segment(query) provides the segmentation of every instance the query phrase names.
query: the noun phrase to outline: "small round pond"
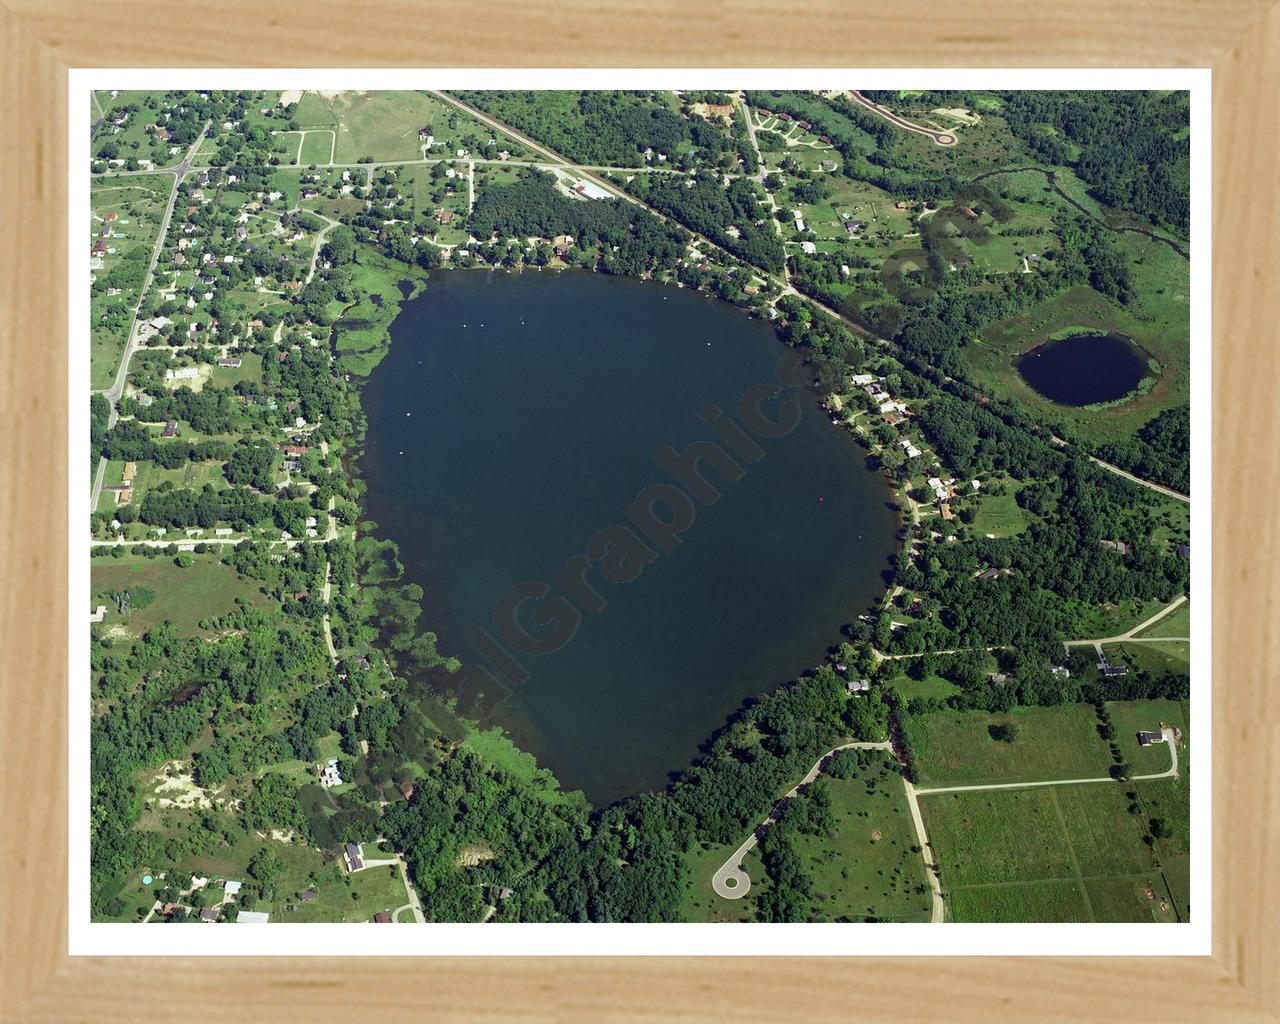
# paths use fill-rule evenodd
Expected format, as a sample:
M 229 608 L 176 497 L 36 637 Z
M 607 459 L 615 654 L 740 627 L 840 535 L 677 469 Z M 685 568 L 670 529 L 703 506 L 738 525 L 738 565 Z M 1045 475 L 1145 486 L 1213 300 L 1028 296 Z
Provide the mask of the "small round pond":
M 1119 400 L 1134 390 L 1147 372 L 1147 360 L 1142 350 L 1126 337 L 1112 334 L 1079 334 L 1040 345 L 1019 356 L 1015 364 L 1019 373 L 1036 392 L 1056 403 L 1077 407 Z

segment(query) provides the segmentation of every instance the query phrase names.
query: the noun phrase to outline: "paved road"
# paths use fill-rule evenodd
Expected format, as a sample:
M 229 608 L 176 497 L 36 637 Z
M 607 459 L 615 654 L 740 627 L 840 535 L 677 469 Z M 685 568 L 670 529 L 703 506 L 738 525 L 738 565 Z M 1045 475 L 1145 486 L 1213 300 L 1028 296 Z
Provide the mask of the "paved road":
M 319 256 L 322 248 L 324 239 L 328 232 L 341 223 L 324 216 L 315 211 L 306 211 L 325 221 L 326 225 L 317 235 L 314 251 L 310 261 L 309 270 L 305 282 L 307 284 L 311 283 L 315 273 Z
M 116 406 L 122 394 L 127 377 L 129 362 L 137 347 L 138 313 L 151 287 L 154 271 L 163 247 L 176 202 L 178 186 L 191 168 L 191 163 L 208 131 L 210 125 L 208 121 L 180 164 L 174 168 L 146 173 L 153 174 L 172 174 L 174 179 L 169 198 L 138 298 L 133 309 L 128 339 L 115 380 L 111 388 L 104 392 L 111 406 L 108 422 L 108 426 L 114 426 L 118 417 Z M 96 510 L 101 492 L 107 459 L 100 457 L 92 488 L 90 510 Z
M 886 108 L 868 99 L 856 90 L 847 90 L 845 94 L 853 101 L 900 128 L 928 136 L 941 146 L 952 146 L 956 144 L 957 138 L 953 133 L 929 129 L 909 121 Z
M 1124 642 L 1149 642 L 1161 640 L 1183 640 L 1187 638 L 1140 638 L 1135 636 L 1162 619 L 1187 602 L 1188 598 L 1185 594 L 1179 597 L 1156 613 L 1124 633 L 1106 638 L 1069 640 L 1064 642 L 1064 646 L 1091 646 L 1100 647 L 1100 645 Z
M 750 878 L 740 865 L 743 857 L 758 844 L 759 838 L 776 820 L 776 816 L 786 802 L 796 794 L 799 789 L 813 781 L 834 753 L 844 749 L 870 749 L 890 751 L 892 746 L 887 741 L 879 743 L 853 742 L 839 746 L 822 755 L 800 782 L 777 801 L 770 813 L 716 872 L 712 880 L 712 888 L 721 898 L 734 899 L 742 897 L 750 890 Z
M 1088 459 L 1106 470 L 1147 488 L 1183 502 L 1190 503 L 1190 496 L 1159 484 L 1146 480 L 1094 456 L 1090 455 Z

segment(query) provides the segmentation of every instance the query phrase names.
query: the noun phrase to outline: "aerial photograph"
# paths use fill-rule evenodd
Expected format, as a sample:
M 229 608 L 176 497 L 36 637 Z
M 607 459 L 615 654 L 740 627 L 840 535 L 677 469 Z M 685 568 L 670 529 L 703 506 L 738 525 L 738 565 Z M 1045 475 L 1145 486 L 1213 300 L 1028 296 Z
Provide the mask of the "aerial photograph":
M 163 89 L 91 93 L 88 181 L 88 323 L 73 379 L 73 404 L 89 403 L 88 526 L 89 646 L 87 785 L 90 919 L 102 923 L 541 923 L 545 922 L 1182 923 L 1190 921 L 1191 98 L 1186 91 L 891 89 L 263 91 Z

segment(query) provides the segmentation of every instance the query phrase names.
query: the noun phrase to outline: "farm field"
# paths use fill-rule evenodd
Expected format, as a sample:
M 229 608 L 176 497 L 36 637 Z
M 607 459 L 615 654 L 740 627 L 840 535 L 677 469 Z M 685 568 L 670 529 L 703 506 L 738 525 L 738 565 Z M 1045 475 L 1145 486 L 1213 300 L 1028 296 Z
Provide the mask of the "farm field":
M 1046 781 L 1055 779 L 1105 777 L 1111 764 L 1110 754 L 1096 727 L 1096 715 L 1090 705 L 1070 704 L 1046 707 L 1019 707 L 1007 714 L 945 710 L 912 718 L 912 733 L 916 747 L 921 787 L 948 785 Z M 1016 725 L 1016 737 L 1012 743 L 991 737 L 990 728 L 1010 723 Z
M 1143 840 L 1143 825 L 1129 813 L 1122 785 L 1101 783 L 1022 790 L 975 792 L 923 797 L 920 803 L 948 897 L 952 921 L 1171 921 L 1177 918 L 1158 864 Z

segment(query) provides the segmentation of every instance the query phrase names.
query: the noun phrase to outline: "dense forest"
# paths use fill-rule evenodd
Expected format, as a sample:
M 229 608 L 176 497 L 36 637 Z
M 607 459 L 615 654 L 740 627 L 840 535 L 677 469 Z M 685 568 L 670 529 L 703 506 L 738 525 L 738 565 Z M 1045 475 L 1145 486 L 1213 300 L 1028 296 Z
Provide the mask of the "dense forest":
M 1148 92 L 1074 91 L 1016 91 L 1003 94 L 1005 118 L 1014 134 L 1049 164 L 1070 164 L 1103 204 L 1133 213 L 1186 235 L 1190 225 L 1189 178 L 1189 107 L 1184 94 L 1156 95 Z
M 1190 408 L 1185 406 L 1169 410 L 1157 416 L 1140 428 L 1135 437 L 1118 439 L 1104 446 L 1100 453 L 1103 458 L 1123 466 L 1146 479 L 1150 479 L 1186 494 L 1190 494 Z

